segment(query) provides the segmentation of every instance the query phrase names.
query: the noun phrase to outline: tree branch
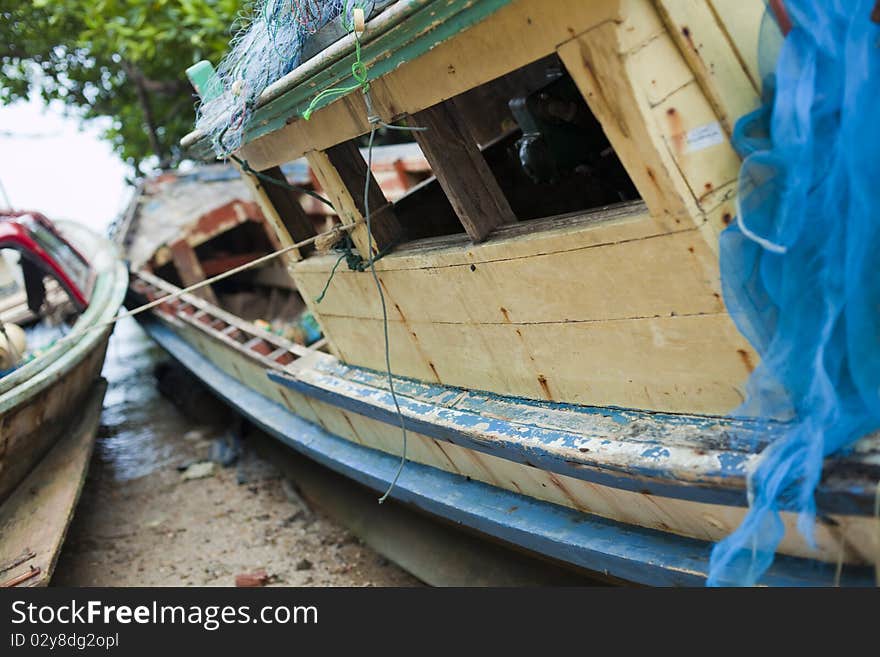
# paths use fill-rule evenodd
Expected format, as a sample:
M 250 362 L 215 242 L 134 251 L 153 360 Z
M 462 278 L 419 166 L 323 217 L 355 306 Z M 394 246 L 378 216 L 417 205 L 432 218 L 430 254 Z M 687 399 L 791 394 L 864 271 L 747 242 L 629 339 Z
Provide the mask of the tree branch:
M 143 113 L 145 125 L 150 143 L 152 149 L 160 161 L 160 166 L 164 165 L 166 159 L 164 149 L 159 138 L 150 100 L 148 91 L 143 82 L 144 77 L 135 66 L 123 60 L 121 64 L 126 74 L 135 86 L 137 97 Z

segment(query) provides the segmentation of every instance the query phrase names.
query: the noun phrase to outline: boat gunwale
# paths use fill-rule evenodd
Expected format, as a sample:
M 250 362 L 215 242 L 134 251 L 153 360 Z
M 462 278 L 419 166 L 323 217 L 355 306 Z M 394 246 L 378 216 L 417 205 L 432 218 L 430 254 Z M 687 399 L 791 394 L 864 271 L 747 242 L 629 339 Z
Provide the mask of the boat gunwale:
M 691 415 L 630 409 L 555 404 L 416 381 L 395 377 L 395 389 L 407 429 L 434 439 L 443 440 L 490 455 L 600 485 L 657 496 L 737 507 L 748 507 L 747 472 L 760 457 L 760 450 L 748 448 L 748 438 L 735 436 L 737 432 L 749 435 L 760 429 L 749 419 Z M 326 354 L 317 368 L 305 369 L 294 364 L 285 371 L 266 371 L 272 381 L 321 401 L 397 427 L 399 423 L 393 400 L 384 385 L 384 374 L 342 363 Z M 552 428 L 509 417 L 484 412 L 494 401 L 518 408 L 526 415 L 551 406 L 585 417 L 586 429 L 601 430 L 601 423 L 590 425 L 590 418 L 613 418 L 608 424 L 621 423 L 621 430 L 653 424 L 655 433 L 684 426 L 703 430 L 703 442 L 692 445 L 665 443 L 661 440 L 632 440 L 613 434 L 588 434 L 561 427 Z M 817 490 L 816 498 L 820 513 L 873 516 L 876 485 L 866 479 L 861 485 L 839 480 L 849 470 L 859 473 L 866 465 L 857 459 L 832 459 L 825 469 L 826 479 Z M 432 404 L 400 390 L 412 385 L 430 390 L 425 396 L 453 398 L 454 405 Z M 372 385 L 350 380 L 353 372 L 372 379 Z M 874 434 L 865 438 L 877 450 L 880 436 Z M 773 439 L 763 436 L 757 443 L 759 449 Z M 740 445 L 717 444 L 732 438 Z
M 94 240 L 95 248 L 89 259 L 94 263 L 101 257 L 107 257 L 106 267 L 96 272 L 97 277 L 93 299 L 89 306 L 78 318 L 70 332 L 84 330 L 83 334 L 72 343 L 66 342 L 54 345 L 32 360 L 0 380 L 0 417 L 18 406 L 29 402 L 42 391 L 58 382 L 101 343 L 105 342 L 113 326 L 108 326 L 104 331 L 89 328 L 114 319 L 128 289 L 128 274 L 125 265 L 118 259 L 115 248 L 110 241 L 88 229 L 87 234 Z

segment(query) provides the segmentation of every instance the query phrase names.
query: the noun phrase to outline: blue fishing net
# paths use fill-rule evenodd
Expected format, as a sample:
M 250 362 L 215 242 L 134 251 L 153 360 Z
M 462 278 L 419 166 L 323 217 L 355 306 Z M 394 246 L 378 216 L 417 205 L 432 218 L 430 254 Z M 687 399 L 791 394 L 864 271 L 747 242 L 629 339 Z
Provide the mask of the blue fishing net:
M 371 0 L 258 0 L 251 19 L 237 32 L 230 44 L 230 49 L 217 70 L 221 85 L 220 94 L 205 100 L 199 105 L 196 127 L 211 137 L 214 150 L 219 157 L 225 157 L 240 147 L 244 130 L 260 95 L 265 88 L 291 71 L 300 63 L 303 46 L 312 35 L 333 20 L 340 17 L 344 25 L 351 29 L 353 9 L 360 6 L 368 17 L 375 3 Z
M 782 422 L 782 435 L 767 447 L 749 478 L 750 509 L 740 527 L 713 548 L 709 585 L 755 585 L 771 563 L 784 531 L 779 511 L 797 511 L 799 531 L 812 543 L 816 509 L 814 499 L 825 456 L 844 450 L 860 437 L 880 427 L 880 216 L 880 26 L 869 19 L 875 0 L 786 0 L 785 7 L 794 26 L 780 47 L 774 75 L 764 82 L 764 106 L 737 122 L 733 140 L 744 159 L 740 174 L 738 220 L 723 233 L 719 242 L 724 299 L 735 322 L 763 359 L 748 382 L 746 404 L 737 412 L 760 418 L 759 423 Z

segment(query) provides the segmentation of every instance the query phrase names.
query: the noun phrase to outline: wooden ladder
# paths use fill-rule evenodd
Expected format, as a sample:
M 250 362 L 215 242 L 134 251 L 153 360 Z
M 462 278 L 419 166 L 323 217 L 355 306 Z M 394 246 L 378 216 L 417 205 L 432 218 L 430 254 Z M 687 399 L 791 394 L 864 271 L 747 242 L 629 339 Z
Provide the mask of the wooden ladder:
M 191 293 L 186 293 L 158 305 L 152 312 L 183 322 L 272 369 L 284 371 L 297 359 L 312 354 L 325 344 L 323 339 L 307 348 L 265 330 L 248 321 L 242 319 Z M 151 301 L 178 293 L 181 289 L 148 272 L 142 270 L 131 273 L 131 289 Z

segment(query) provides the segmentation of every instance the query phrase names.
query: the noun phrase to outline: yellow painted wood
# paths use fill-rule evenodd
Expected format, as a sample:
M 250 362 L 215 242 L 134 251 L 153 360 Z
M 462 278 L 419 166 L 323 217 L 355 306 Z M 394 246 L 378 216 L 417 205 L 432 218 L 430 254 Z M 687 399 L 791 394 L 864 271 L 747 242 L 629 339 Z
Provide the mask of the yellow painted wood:
M 740 161 L 730 143 L 719 116 L 651 2 L 632 0 L 628 5 L 630 11 L 623 22 L 607 22 L 559 46 L 558 54 L 589 104 L 654 217 L 668 229 L 690 225 L 702 226 L 709 220 L 717 224 L 716 214 L 724 215 L 726 211 L 719 208 L 726 192 L 718 193 L 737 179 Z M 712 250 L 717 252 L 717 242 L 712 230 L 701 230 Z M 633 33 L 643 34 L 642 40 L 633 40 Z
M 351 237 L 361 257 L 366 259 L 375 256 L 379 251 L 375 241 L 371 238 L 366 226 L 363 222 L 364 217 L 360 211 L 356 202 L 336 168 L 324 151 L 312 151 L 305 155 L 313 173 L 336 210 L 343 225 L 361 224 L 350 231 Z
M 719 23 L 723 28 L 736 51 L 738 57 L 747 73 L 754 88 L 760 90 L 761 82 L 759 64 L 761 24 L 766 12 L 766 3 L 762 0 L 709 0 L 709 4 Z
M 673 39 L 692 70 L 701 88 L 728 134 L 732 133 L 733 124 L 741 116 L 755 109 L 759 103 L 758 91 L 728 34 L 708 0 L 691 0 L 685 3 L 678 0 L 655 0 L 658 11 L 663 18 Z M 748 6 L 749 2 L 739 3 L 724 2 L 723 5 L 741 4 Z
M 628 5 L 629 1 L 607 0 L 590 1 L 576 0 L 517 0 L 454 38 L 440 44 L 424 55 L 401 66 L 371 84 L 371 91 L 376 109 L 385 120 L 417 112 L 552 53 L 559 44 L 604 21 L 617 19 L 629 10 L 618 5 Z M 245 146 L 240 153 L 254 168 L 263 169 L 295 159 L 312 150 L 321 150 L 369 131 L 362 94 L 355 92 L 316 112 L 308 122 L 298 118 L 284 128 Z
M 636 75 L 632 58 L 626 54 L 622 40 L 624 32 L 617 23 L 608 22 L 561 46 L 558 54 L 603 128 L 611 143 L 653 216 L 669 230 L 695 224 L 695 203 L 668 150 L 659 129 L 655 126 L 649 99 L 651 94 L 658 95 L 642 74 Z M 689 79 L 687 73 L 682 75 L 683 62 L 670 57 L 665 63 L 663 74 L 676 82 L 672 85 L 661 81 L 661 89 L 678 85 L 681 78 Z M 664 30 L 648 41 L 647 46 L 659 53 L 672 53 L 665 41 L 668 37 Z
M 591 220 L 589 213 L 552 230 L 528 230 L 527 222 L 483 244 L 406 250 L 386 256 L 376 264 L 388 307 L 392 367 L 396 374 L 452 385 L 553 401 L 701 413 L 725 413 L 742 403 L 742 385 L 758 358 L 727 317 L 721 298 L 717 261 L 700 227 L 659 235 L 653 219 L 636 204 L 627 219 Z M 384 369 L 381 311 L 371 277 L 366 274 L 339 269 L 320 306 L 313 306 L 338 356 L 351 364 Z M 291 271 L 305 298 L 312 299 L 321 292 L 336 259 L 329 255 L 300 262 Z

